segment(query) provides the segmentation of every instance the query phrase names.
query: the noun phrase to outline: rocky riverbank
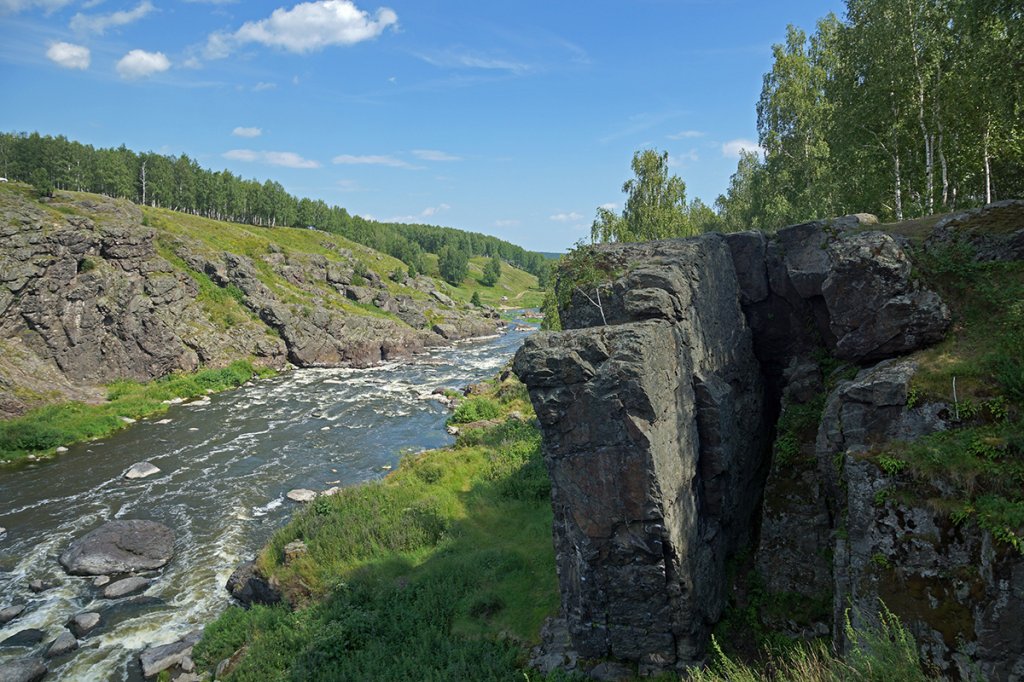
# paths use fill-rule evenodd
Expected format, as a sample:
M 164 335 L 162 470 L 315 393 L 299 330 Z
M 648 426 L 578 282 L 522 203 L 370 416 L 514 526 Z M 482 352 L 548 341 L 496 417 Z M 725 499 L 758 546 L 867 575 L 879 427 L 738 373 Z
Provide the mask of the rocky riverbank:
M 59 192 L 53 200 L 38 202 L 23 187 L 0 187 L 0 419 L 18 415 L 33 407 L 61 400 L 96 400 L 102 396 L 97 386 L 119 379 L 150 380 L 174 372 L 227 364 L 237 358 L 252 358 L 257 365 L 276 367 L 366 366 L 403 357 L 458 339 L 495 333 L 503 324 L 497 312 L 456 303 L 429 277 L 408 278 L 401 262 L 326 233 L 286 228 L 256 228 L 205 221 L 200 225 L 191 223 L 192 217 L 165 211 L 149 215 L 131 203 L 93 195 Z

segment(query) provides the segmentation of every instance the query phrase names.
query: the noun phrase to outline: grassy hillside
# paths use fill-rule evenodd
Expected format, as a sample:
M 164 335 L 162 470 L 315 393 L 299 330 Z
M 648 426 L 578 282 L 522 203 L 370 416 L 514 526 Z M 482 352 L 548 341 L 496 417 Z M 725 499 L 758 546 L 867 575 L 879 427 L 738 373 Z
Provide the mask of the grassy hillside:
M 443 290 L 457 300 L 468 302 L 476 292 L 483 304 L 498 308 L 538 308 L 544 298 L 544 290 L 539 287 L 537 277 L 503 261 L 500 279 L 493 287 L 482 284 L 483 270 L 490 259 L 485 257 L 474 257 L 469 260 L 469 274 L 459 286 L 451 286 L 448 282 L 443 283 Z M 425 258 L 429 272 L 437 276 L 437 255 L 426 253 Z

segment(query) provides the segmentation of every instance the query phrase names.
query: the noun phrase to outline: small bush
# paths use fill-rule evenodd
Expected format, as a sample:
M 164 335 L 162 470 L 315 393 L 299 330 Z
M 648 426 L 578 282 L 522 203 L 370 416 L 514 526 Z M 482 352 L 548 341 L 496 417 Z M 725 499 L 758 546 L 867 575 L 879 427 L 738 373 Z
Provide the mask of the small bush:
M 501 408 L 499 404 L 492 399 L 485 397 L 473 397 L 465 400 L 459 404 L 448 421 L 453 424 L 461 424 L 496 418 L 501 414 Z

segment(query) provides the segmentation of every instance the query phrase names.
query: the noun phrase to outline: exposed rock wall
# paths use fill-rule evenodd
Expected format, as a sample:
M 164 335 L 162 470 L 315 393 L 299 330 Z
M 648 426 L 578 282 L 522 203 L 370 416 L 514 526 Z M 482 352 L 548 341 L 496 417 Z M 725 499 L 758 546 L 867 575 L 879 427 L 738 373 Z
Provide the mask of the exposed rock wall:
M 545 458 L 551 475 L 555 538 L 563 614 L 577 656 L 617 658 L 646 673 L 699 662 L 727 596 L 724 562 L 748 540 L 756 540 L 755 565 L 770 592 L 833 606 L 806 630 L 781 625 L 797 637 L 831 632 L 841 647 L 847 608 L 855 625 L 871 621 L 883 599 L 917 636 L 923 656 L 945 675 L 965 678 L 974 668 L 996 679 L 1013 679 L 1024 670 L 1024 637 L 1009 622 L 1024 617 L 1024 560 L 996 546 L 988 532 L 964 533 L 940 509 L 899 500 L 900 480 L 883 472 L 869 455 L 892 440 L 912 440 L 948 427 L 945 405 L 907 406 L 908 386 L 916 365 L 896 358 L 942 339 L 950 324 L 950 312 L 938 295 L 916 282 L 904 245 L 890 234 L 864 231 L 862 217 L 788 227 L 771 238 L 754 232 L 634 245 L 604 245 L 595 250 L 607 279 L 576 287 L 561 318 L 568 331 L 534 338 L 518 354 L 513 368 L 528 387 L 543 430 Z M 799 438 L 774 444 L 775 467 L 765 434 L 783 413 L 786 429 L 802 414 Z M 846 382 L 821 373 L 820 357 L 836 358 L 865 368 Z
M 414 281 L 394 294 L 378 274 L 366 268 L 357 276 L 358 260 L 325 237 L 322 247 L 335 252 L 330 259 L 319 253 L 290 252 L 253 238 L 267 252 L 257 255 L 217 253 L 179 229 L 172 234 L 144 226 L 140 209 L 128 202 L 87 195 L 63 194 L 46 206 L 29 199 L 14 189 L 5 189 L 0 197 L 0 369 L 0 418 L 15 416 L 31 406 L 59 398 L 90 399 L 99 396 L 93 387 L 122 377 L 146 381 L 178 370 L 191 371 L 202 365 L 222 365 L 247 356 L 271 366 L 364 366 L 403 357 L 455 339 L 495 333 L 503 325 L 495 311 L 476 312 L 417 293 L 413 286 L 434 290 L 430 281 Z M 205 307 L 199 283 L 203 276 L 218 287 L 240 294 L 229 319 L 216 319 Z M 428 318 L 444 325 L 444 335 L 428 328 Z
M 765 435 L 759 370 L 739 302 L 739 291 L 728 248 L 720 236 L 707 236 L 699 239 L 617 247 L 612 254 L 625 262 L 642 263 L 608 287 L 603 325 L 534 338 L 517 355 L 513 369 L 528 386 L 543 430 L 546 462 L 553 481 L 554 533 L 564 614 L 575 646 L 584 658 L 611 657 L 636 662 L 644 673 L 690 664 L 702 658 L 710 626 L 718 620 L 725 598 L 724 561 L 748 539 L 761 481 Z M 603 312 L 588 301 L 574 310 L 580 323 Z

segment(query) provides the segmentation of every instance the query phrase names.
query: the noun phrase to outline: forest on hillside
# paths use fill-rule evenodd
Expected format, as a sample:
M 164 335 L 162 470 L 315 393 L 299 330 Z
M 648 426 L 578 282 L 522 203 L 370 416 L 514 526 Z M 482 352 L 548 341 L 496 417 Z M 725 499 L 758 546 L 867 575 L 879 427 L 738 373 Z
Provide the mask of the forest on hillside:
M 436 254 L 445 262 L 463 262 L 474 256 L 497 257 L 545 280 L 550 267 L 545 256 L 492 236 L 432 225 L 378 222 L 350 214 L 345 208 L 316 199 L 294 197 L 278 181 L 243 179 L 227 170 L 210 171 L 184 154 L 177 156 L 146 152 L 138 153 L 123 146 L 116 148 L 98 148 L 59 136 L 0 132 L 0 176 L 30 183 L 43 195 L 56 189 L 91 192 L 130 200 L 139 204 L 170 209 L 214 219 L 261 226 L 311 227 L 337 234 L 402 260 L 414 275 L 426 270 L 425 252 Z
M 593 242 L 632 241 L 698 234 L 705 231 L 772 230 L 790 224 L 858 212 L 874 213 L 884 221 L 898 221 L 987 204 L 999 199 L 1024 197 L 1024 7 L 1019 0 L 847 0 L 844 18 L 830 14 L 819 21 L 813 34 L 789 25 L 785 43 L 773 45 L 773 62 L 756 105 L 759 151 L 743 151 L 726 193 L 717 198 L 713 210 L 698 198 L 687 203 L 685 182 L 669 173 L 669 154 L 648 149 L 636 152 L 632 164 L 634 176 L 621 187 L 627 198 L 621 215 L 600 207 L 590 231 Z

